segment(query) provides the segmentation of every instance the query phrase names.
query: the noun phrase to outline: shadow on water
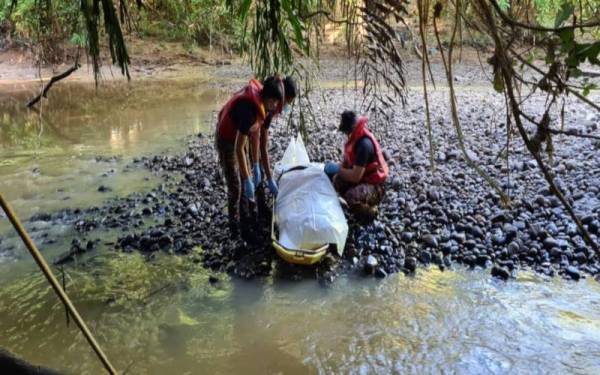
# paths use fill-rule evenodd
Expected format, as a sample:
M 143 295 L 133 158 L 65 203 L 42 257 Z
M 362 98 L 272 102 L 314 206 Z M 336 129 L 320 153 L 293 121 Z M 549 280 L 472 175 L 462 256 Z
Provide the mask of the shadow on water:
M 201 253 L 200 249 L 189 257 L 160 256 L 150 261 L 139 254 L 101 254 L 67 271 L 67 290 L 116 366 L 133 374 L 245 373 L 250 374 L 281 373 L 571 373 L 593 374 L 600 364 L 600 287 L 595 281 L 582 281 L 573 289 L 573 284 L 559 280 L 546 280 L 527 274 L 512 283 L 495 282 L 484 272 L 424 270 L 411 279 L 398 274 L 383 280 L 341 278 L 332 288 L 322 288 L 313 280 L 294 282 L 272 278 L 252 281 L 231 280 L 226 274 L 211 275 L 197 264 Z M 18 280 L 4 284 L 0 292 L 0 342 L 10 350 L 31 361 L 75 373 L 92 374 L 101 371 L 97 360 L 72 323 L 66 328 L 64 311 L 40 275 L 31 273 Z

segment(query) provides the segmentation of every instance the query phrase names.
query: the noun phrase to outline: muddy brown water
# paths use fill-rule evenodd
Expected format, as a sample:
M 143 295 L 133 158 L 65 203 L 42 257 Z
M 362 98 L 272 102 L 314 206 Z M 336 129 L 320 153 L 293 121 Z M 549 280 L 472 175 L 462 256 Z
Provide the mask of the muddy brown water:
M 341 277 L 331 288 L 322 288 L 313 280 L 293 282 L 276 279 L 240 281 L 218 273 L 217 283 L 209 283 L 209 273 L 192 261 L 200 254 L 183 257 L 161 256 L 149 263 L 138 254 L 116 254 L 102 248 L 86 262 L 66 268 L 65 280 L 68 292 L 116 367 L 130 374 L 275 373 L 516 373 L 559 373 L 596 374 L 600 372 L 600 284 L 590 278 L 576 283 L 524 273 L 506 284 L 491 279 L 487 271 L 454 271 L 420 270 L 413 278 L 397 274 L 381 281 L 365 278 Z M 39 114 L 21 109 L 29 91 L 16 88 L 12 95 L 0 96 L 0 189 L 24 219 L 40 212 L 51 212 L 69 207 L 89 207 L 132 192 L 149 190 L 160 181 L 142 168 L 127 168 L 133 158 L 162 152 L 177 153 L 184 150 L 186 137 L 211 128 L 216 110 L 226 94 L 199 80 L 178 80 L 103 87 L 97 92 L 84 84 L 62 85 L 52 92 L 40 126 Z M 0 345 L 28 360 L 73 374 L 102 374 L 102 368 L 72 322 L 67 326 L 64 310 L 10 230 L 7 220 L 1 217 L 0 230 Z M 70 227 L 57 225 L 48 229 L 58 242 L 42 247 L 49 259 L 65 250 L 73 235 Z M 111 187 L 110 193 L 97 192 L 100 185 Z

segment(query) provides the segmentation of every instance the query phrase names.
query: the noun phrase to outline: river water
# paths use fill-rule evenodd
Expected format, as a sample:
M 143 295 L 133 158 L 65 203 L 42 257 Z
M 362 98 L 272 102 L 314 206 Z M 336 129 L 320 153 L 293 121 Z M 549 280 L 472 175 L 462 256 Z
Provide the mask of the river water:
M 116 367 L 130 374 L 329 373 L 476 373 L 528 373 L 600 374 L 600 283 L 588 278 L 577 283 L 520 272 L 518 279 L 505 283 L 492 280 L 486 270 L 421 270 L 413 277 L 394 275 L 383 280 L 343 277 L 328 289 L 311 280 L 294 282 L 273 276 L 265 280 L 239 281 L 217 273 L 218 282 L 209 282 L 210 274 L 198 265 L 199 253 L 184 257 L 162 255 L 149 262 L 138 254 L 116 254 L 102 247 L 86 260 L 65 268 L 64 277 L 67 291 Z M 88 207 L 101 204 L 104 200 L 150 189 L 160 181 L 142 168 L 128 168 L 133 158 L 164 152 L 175 153 L 185 151 L 186 137 L 211 129 L 215 111 L 227 96 L 202 79 L 106 85 L 96 91 L 82 84 L 62 84 L 51 91 L 50 106 L 44 106 L 41 123 L 39 114 L 21 110 L 28 91 L 16 86 L 10 95 L 0 95 L 0 189 L 23 219 L 40 212 L 50 212 L 69 207 Z M 103 370 L 72 321 L 68 325 L 64 310 L 15 237 L 6 219 L 0 216 L 0 345 L 27 360 L 71 373 L 100 374 Z M 71 227 L 27 222 L 27 226 L 49 260 L 66 250 L 73 235 Z M 100 184 L 111 188 L 111 192 L 98 192 Z M 48 241 L 45 232 L 56 241 Z

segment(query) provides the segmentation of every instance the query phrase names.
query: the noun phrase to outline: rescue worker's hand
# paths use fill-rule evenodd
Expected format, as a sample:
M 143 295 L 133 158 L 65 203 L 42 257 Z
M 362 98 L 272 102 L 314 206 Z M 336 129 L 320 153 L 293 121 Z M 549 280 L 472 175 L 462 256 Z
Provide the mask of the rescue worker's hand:
M 340 168 L 339 164 L 330 162 L 327 162 L 324 167 L 324 172 L 330 177 L 339 173 L 340 169 Z
M 253 201 L 254 201 L 255 191 L 255 187 L 253 183 L 250 179 L 251 178 L 246 178 L 243 182 L 244 191 L 244 195 L 248 200 Z
M 277 196 L 278 192 L 278 188 L 277 184 L 273 178 L 269 178 L 268 183 L 268 187 L 271 192 L 274 196 Z
M 254 165 L 253 171 L 254 181 L 254 185 L 257 186 L 260 184 L 262 178 L 261 173 L 260 165 L 257 161 Z

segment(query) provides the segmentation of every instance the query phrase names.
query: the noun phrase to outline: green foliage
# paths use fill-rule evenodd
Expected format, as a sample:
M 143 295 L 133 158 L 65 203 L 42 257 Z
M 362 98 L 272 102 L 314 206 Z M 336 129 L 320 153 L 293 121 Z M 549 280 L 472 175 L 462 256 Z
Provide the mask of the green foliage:
M 509 0 L 499 0 L 498 3 L 498 4 L 503 11 L 505 11 L 509 9 L 510 8 L 510 4 Z
M 556 15 L 554 26 L 556 27 L 560 27 L 563 23 L 565 21 L 572 16 L 575 9 L 573 5 L 574 4 L 568 3 L 570 2 L 565 2 L 561 4 L 560 10 Z
M 200 46 L 211 46 L 218 45 L 227 47 L 231 44 L 235 44 L 235 40 L 240 38 L 242 28 L 240 19 L 231 14 L 225 0 L 202 0 L 168 1 L 155 0 L 145 2 L 146 5 L 142 8 L 131 7 L 131 17 L 135 20 L 136 30 L 140 35 L 153 37 L 170 41 L 181 41 L 185 43 L 194 43 Z
M 77 25 L 80 12 L 77 1 L 53 1 L 31 0 L 0 0 L 0 20 L 9 19 L 14 23 L 16 36 L 36 42 L 45 37 L 51 37 L 56 40 L 61 40 L 69 37 L 74 32 Z

